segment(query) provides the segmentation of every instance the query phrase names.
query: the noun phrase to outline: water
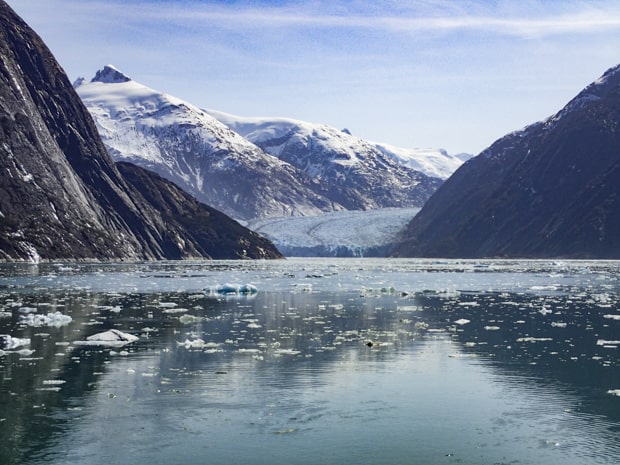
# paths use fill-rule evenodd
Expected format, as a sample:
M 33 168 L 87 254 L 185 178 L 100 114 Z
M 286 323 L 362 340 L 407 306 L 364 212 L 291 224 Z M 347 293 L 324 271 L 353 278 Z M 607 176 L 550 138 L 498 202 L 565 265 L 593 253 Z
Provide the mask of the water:
M 76 264 L 0 265 L 0 335 L 0 374 L 0 464 L 318 464 L 614 464 L 620 464 L 620 373 L 618 369 L 620 338 L 620 262 L 452 261 L 366 259 L 294 259 L 272 262 L 208 262 L 90 265 Z M 113 328 L 139 337 L 138 341 L 122 346 L 84 345 L 87 337 Z M 217 286 L 227 283 L 256 285 L 259 293 L 247 295 L 218 295 Z

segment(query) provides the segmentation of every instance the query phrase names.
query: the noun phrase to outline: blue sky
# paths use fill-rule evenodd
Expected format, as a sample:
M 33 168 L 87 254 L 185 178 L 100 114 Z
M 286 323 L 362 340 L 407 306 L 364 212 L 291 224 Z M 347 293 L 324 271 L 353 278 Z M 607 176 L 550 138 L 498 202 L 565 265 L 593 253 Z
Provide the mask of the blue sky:
M 405 147 L 444 148 L 452 153 L 463 152 L 478 153 L 502 135 L 554 114 L 574 95 L 609 68 L 620 63 L 620 2 L 568 0 L 469 1 L 465 0 L 375 1 L 274 1 L 8 0 L 9 4 L 41 35 L 69 76 L 90 78 L 103 66 L 111 63 L 139 82 L 201 106 L 243 116 L 283 116 L 350 129 L 352 133 L 371 140 Z

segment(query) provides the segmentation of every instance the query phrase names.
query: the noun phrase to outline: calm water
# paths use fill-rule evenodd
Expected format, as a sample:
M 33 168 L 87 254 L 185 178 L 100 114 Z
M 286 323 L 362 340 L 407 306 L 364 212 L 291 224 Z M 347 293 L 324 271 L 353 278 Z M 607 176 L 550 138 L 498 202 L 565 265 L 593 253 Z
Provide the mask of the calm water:
M 461 261 L 293 259 L 274 262 L 211 262 L 99 265 L 54 264 L 0 266 L 0 335 L 0 436 L 0 463 L 5 464 L 422 464 L 620 464 L 620 262 Z M 88 336 L 115 329 L 140 337 L 125 346 L 86 345 Z M 216 288 L 224 283 L 255 285 L 259 292 L 251 295 L 221 295 Z

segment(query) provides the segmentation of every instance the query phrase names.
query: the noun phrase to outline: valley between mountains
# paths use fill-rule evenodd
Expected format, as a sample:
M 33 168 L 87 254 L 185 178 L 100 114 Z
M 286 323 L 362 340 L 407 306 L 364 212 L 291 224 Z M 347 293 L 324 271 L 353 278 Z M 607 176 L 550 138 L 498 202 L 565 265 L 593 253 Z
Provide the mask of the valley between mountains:
M 397 239 L 398 233 L 447 177 L 470 156 L 466 154 L 452 156 L 442 150 L 404 149 L 367 141 L 352 135 L 350 131 L 286 118 L 239 117 L 218 111 L 201 109 L 188 102 L 155 90 L 135 81 L 110 64 L 96 72 L 91 80 L 80 78 L 73 85 L 93 117 L 105 147 L 115 160 L 133 163 L 156 172 L 206 204 L 211 205 L 267 237 L 288 255 L 342 255 L 346 256 L 385 255 Z M 369 228 L 368 223 L 383 223 Z

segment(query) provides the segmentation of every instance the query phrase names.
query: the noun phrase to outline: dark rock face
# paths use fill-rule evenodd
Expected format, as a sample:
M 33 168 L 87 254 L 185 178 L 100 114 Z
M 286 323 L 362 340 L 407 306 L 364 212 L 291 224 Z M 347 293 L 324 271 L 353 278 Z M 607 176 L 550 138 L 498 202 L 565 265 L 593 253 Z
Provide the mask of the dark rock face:
M 162 238 L 162 246 L 168 258 L 183 258 L 181 251 L 190 249 L 193 256 L 206 256 L 217 259 L 260 258 L 282 258 L 269 240 L 245 228 L 222 213 L 199 202 L 172 183 L 156 174 L 129 163 L 119 162 L 117 166 L 127 181 L 141 193 L 150 205 L 154 206 L 160 214 L 167 226 Z
M 257 237 L 231 220 L 201 206 L 191 204 L 193 200 L 170 185 L 161 195 L 174 195 L 178 204 L 188 203 L 192 206 L 181 212 L 170 222 L 170 216 L 156 209 L 161 205 L 154 205 L 123 177 L 105 150 L 92 120 L 65 74 L 42 41 L 4 2 L 0 2 L 0 148 L 0 260 L 72 259 L 153 259 L 222 256 L 252 257 L 253 250 L 260 257 L 275 257 L 280 255 L 268 242 L 258 241 L 256 246 L 249 246 L 245 241 L 256 241 Z M 190 222 L 189 214 L 198 213 L 197 221 L 204 230 L 188 232 L 183 230 L 183 225 Z M 211 233 L 216 230 L 220 238 L 229 235 L 229 243 L 240 244 L 236 249 L 222 250 L 223 242 L 214 241 Z M 142 173 L 140 178 L 146 186 L 149 173 Z M 152 178 L 151 183 L 158 183 L 160 179 Z M 178 236 L 184 241 L 174 241 Z
M 401 245 L 395 251 L 395 255 L 402 256 L 475 258 L 479 257 L 572 258 L 620 258 L 620 66 L 609 70 L 598 80 L 585 89 L 558 113 L 547 120 L 503 137 L 478 156 L 466 163 L 443 184 L 406 228 Z

